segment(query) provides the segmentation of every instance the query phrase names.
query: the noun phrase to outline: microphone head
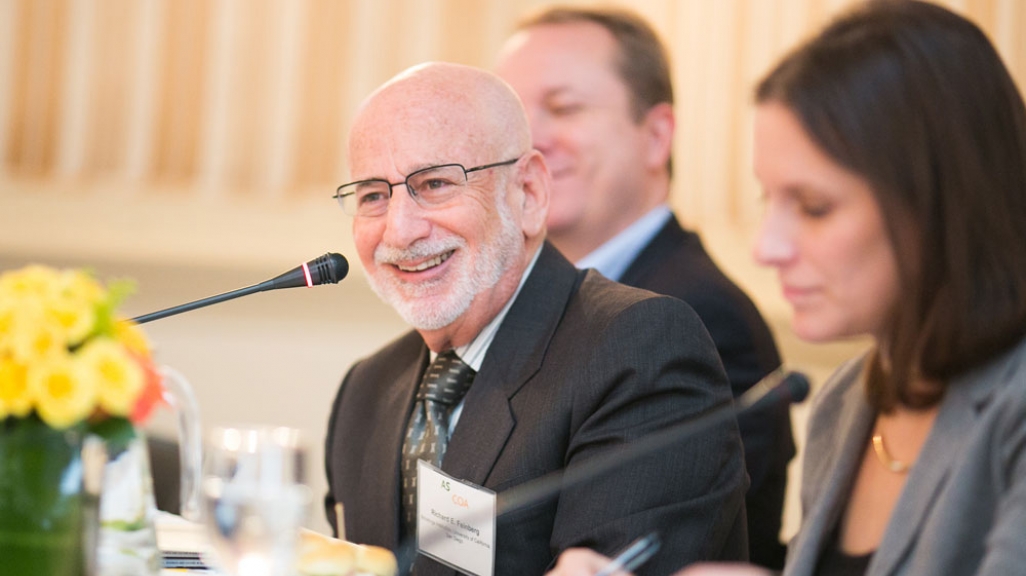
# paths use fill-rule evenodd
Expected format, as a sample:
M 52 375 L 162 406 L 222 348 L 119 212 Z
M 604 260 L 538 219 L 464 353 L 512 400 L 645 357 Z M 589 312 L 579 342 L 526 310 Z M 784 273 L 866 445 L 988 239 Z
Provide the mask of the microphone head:
M 338 253 L 328 253 L 305 263 L 257 286 L 258 290 L 271 290 L 296 287 L 310 287 L 323 284 L 334 284 L 346 277 L 349 267 L 347 260 Z
M 308 263 L 312 285 L 317 285 L 329 283 L 333 284 L 338 282 L 347 276 L 349 269 L 349 265 L 346 259 L 341 255 L 337 253 L 328 253 Z
M 800 403 L 806 399 L 810 391 L 810 384 L 807 377 L 803 373 L 795 371 L 791 371 L 785 377 L 781 384 L 786 388 L 785 395 L 791 403 Z
M 769 405 L 783 402 L 788 404 L 802 402 L 808 394 L 810 387 L 808 379 L 804 374 L 794 371 L 786 371 L 781 367 L 767 375 L 735 400 L 735 405 L 739 411 L 760 410 Z

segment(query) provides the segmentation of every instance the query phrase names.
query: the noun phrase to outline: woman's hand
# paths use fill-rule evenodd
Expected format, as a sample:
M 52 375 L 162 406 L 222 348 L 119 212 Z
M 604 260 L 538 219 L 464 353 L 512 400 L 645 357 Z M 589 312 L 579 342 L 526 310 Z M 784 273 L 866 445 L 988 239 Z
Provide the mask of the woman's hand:
M 606 566 L 612 560 L 587 548 L 571 548 L 561 554 L 554 569 L 546 574 L 546 576 L 593 576 Z M 631 576 L 628 572 L 618 571 L 613 576 Z
M 698 563 L 690 566 L 676 573 L 674 576 L 773 576 L 774 572 L 769 571 L 749 564 L 739 563 Z
M 560 555 L 553 570 L 547 573 L 546 576 L 594 576 L 612 560 L 587 548 L 571 548 Z M 777 573 L 750 564 L 742 563 L 727 563 L 700 563 L 694 564 L 674 574 L 674 576 L 773 576 Z M 618 571 L 613 576 L 633 576 L 626 572 Z

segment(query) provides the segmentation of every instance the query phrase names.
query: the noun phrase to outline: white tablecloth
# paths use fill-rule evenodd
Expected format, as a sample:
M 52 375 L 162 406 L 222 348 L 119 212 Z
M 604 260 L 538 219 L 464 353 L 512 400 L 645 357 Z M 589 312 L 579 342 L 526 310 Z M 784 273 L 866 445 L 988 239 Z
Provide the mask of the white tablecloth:
M 196 552 L 209 555 L 210 549 L 204 529 L 202 525 L 190 522 L 176 515 L 159 512 L 155 524 L 158 549 L 164 551 Z M 215 576 L 220 576 L 220 572 L 213 570 L 165 569 L 160 573 L 164 576 L 180 576 L 184 574 Z

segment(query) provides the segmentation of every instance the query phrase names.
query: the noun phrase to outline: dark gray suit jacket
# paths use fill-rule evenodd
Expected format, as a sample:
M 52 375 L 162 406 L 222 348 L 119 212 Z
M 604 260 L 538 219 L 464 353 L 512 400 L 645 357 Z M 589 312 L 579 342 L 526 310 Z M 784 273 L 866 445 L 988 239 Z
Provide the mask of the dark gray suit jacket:
M 951 382 L 932 429 L 908 477 L 906 486 L 895 506 L 881 542 L 870 563 L 867 576 L 898 575 L 949 576 L 1026 574 L 1026 340 L 988 364 Z M 843 516 L 861 460 L 869 443 L 875 415 L 866 400 L 862 370 L 865 359 L 857 359 L 841 367 L 816 397 L 808 431 L 808 443 L 803 462 L 802 496 L 803 524 L 790 546 L 785 576 L 812 575 L 824 544 Z
M 730 402 L 729 388 L 711 340 L 693 311 L 682 302 L 613 283 L 594 272 L 578 271 L 548 243 L 501 326 L 468 393 L 442 467 L 448 474 L 500 492 L 561 468 L 574 469 L 591 457 L 607 454 L 652 431 Z M 737 559 L 746 556 L 743 497 L 747 485 L 736 424 L 730 420 L 653 457 L 641 459 L 588 482 L 564 490 L 555 497 L 501 517 L 497 526 L 496 575 L 541 575 L 565 548 L 584 545 L 608 554 L 651 530 L 659 530 L 664 547 L 638 574 L 667 574 L 685 563 L 703 559 Z M 347 539 L 395 549 L 399 544 L 399 451 L 419 380 L 429 353 L 418 333 L 410 332 L 354 366 L 344 380 L 332 410 L 325 450 L 329 489 L 325 502 L 330 520 L 335 501 L 344 502 Z M 416 563 L 417 576 L 455 573 L 423 556 Z
M 675 218 L 671 218 L 631 264 L 619 281 L 628 285 L 679 298 L 692 307 L 708 329 L 722 360 L 736 398 L 781 364 L 771 332 L 755 306 L 745 293 L 720 270 L 705 250 L 697 234 L 683 229 Z M 765 411 L 741 415 L 739 422 L 751 486 L 746 497 L 751 562 L 776 569 L 782 568 L 786 549 L 779 539 L 787 476 L 787 467 L 795 452 L 788 406 L 779 404 Z

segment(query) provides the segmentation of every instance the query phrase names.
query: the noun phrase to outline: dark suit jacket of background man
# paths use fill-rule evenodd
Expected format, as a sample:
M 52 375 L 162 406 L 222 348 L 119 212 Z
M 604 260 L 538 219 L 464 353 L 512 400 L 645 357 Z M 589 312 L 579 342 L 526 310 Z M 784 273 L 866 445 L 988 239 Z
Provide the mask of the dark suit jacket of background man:
M 735 397 L 740 395 L 781 363 L 773 338 L 765 322 L 748 296 L 721 271 L 706 252 L 697 234 L 683 229 L 675 218 L 671 218 L 630 265 L 619 281 L 628 285 L 679 298 L 691 306 L 706 326 L 720 354 Z M 740 417 L 739 422 L 751 486 L 746 497 L 751 561 L 766 566 L 782 569 L 786 548 L 779 540 L 788 462 L 796 454 L 791 429 L 789 407 L 780 405 L 765 412 Z
M 495 337 L 472 386 L 448 447 L 442 468 L 448 474 L 499 492 L 563 467 L 574 468 L 590 457 L 607 453 L 657 428 L 694 416 L 730 401 L 729 387 L 710 337 L 693 311 L 681 301 L 615 284 L 593 271 L 578 271 L 548 243 Z M 667 574 L 687 562 L 701 559 L 745 557 L 747 545 L 743 496 L 747 486 L 736 423 L 730 421 L 655 456 L 636 461 L 589 482 L 572 487 L 549 500 L 503 516 L 497 524 L 496 576 L 541 575 L 560 551 L 572 546 L 588 546 L 609 554 L 650 530 L 658 530 L 664 546 L 638 574 Z M 325 445 L 329 490 L 324 502 L 330 522 L 336 500 L 344 503 L 346 537 L 355 542 L 396 549 L 400 542 L 399 512 L 400 450 L 419 379 L 428 362 L 428 350 L 418 333 L 410 332 L 356 365 L 347 373 L 333 406 Z M 424 556 L 414 565 L 418 576 L 456 573 Z

